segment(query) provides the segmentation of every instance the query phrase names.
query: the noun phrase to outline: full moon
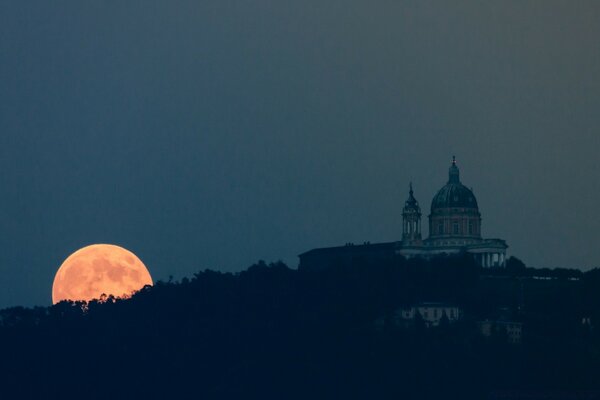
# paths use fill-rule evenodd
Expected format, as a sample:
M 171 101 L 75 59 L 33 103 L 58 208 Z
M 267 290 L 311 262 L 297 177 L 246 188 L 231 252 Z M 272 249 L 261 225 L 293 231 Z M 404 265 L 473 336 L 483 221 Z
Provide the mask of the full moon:
M 152 279 L 148 270 L 141 260 L 133 253 L 119 246 L 104 244 L 95 244 L 83 248 L 70 255 L 59 268 L 55 276 L 52 289 L 52 300 L 54 304 L 64 300 L 79 301 L 87 301 L 100 298 L 102 294 L 111 295 L 118 297 L 127 297 L 135 291 L 142 289 L 145 285 L 152 285 Z

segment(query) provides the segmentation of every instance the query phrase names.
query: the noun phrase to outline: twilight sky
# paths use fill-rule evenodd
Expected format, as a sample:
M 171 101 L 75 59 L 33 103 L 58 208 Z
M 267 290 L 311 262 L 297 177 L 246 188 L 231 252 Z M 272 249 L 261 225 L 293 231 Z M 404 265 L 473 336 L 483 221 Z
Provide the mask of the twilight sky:
M 115 1 L 13 1 L 0 2 L 0 307 L 50 304 L 52 279 L 62 261 L 79 247 L 98 242 L 118 244 L 138 254 L 156 279 L 180 278 L 205 268 L 237 272 L 259 259 L 297 264 L 296 255 L 311 248 L 341 244 L 398 240 L 401 236 L 401 211 L 410 180 L 426 216 L 434 193 L 446 182 L 451 156 L 456 153 L 464 185 L 474 188 L 483 218 L 483 235 L 507 239 L 509 251 L 533 267 L 600 267 L 599 225 L 600 219 L 600 5 L 599 1 L 414 1 L 391 0 Z

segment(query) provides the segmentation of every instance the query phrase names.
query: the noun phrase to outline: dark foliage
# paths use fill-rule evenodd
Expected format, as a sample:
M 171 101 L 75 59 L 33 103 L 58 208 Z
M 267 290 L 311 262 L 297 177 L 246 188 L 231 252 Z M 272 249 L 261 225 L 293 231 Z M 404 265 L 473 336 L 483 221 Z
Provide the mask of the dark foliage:
M 600 269 L 581 274 L 579 280 L 571 280 L 554 271 L 556 280 L 533 279 L 525 266 L 512 261 L 510 270 L 494 276 L 484 275 L 467 255 L 428 261 L 398 259 L 372 265 L 363 260 L 321 271 L 296 271 L 280 263 L 257 263 L 237 275 L 206 270 L 180 282 L 159 282 L 153 287 L 146 287 L 129 300 L 107 298 L 87 304 L 64 302 L 48 308 L 13 308 L 0 311 L 0 398 L 89 399 L 139 398 L 200 399 L 332 399 L 336 398 L 469 399 L 501 398 L 508 393 L 596 393 L 600 368 L 600 334 L 592 324 L 600 320 Z M 419 318 L 412 327 L 376 329 L 376 319 L 391 315 L 396 309 L 423 301 L 436 301 L 456 304 L 464 310 L 465 319 L 451 324 L 446 316 L 438 328 L 427 328 Z M 493 316 L 498 309 L 506 310 L 526 326 L 523 345 L 510 345 L 501 333 L 485 339 L 479 332 L 475 321 Z

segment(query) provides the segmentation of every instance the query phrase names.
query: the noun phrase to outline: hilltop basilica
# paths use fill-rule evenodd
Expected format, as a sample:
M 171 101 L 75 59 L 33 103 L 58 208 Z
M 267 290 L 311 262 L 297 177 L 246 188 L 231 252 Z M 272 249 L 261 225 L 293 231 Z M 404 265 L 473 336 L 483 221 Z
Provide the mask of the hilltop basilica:
M 411 183 L 408 197 L 403 208 L 402 241 L 372 244 L 366 243 L 359 245 L 349 244 L 337 247 L 314 249 L 300 255 L 300 268 L 321 268 L 357 259 L 365 259 L 374 260 L 401 255 L 408 258 L 413 257 L 429 258 L 437 255 L 467 253 L 472 254 L 477 262 L 483 267 L 505 267 L 507 243 L 500 239 L 484 239 L 481 235 L 481 216 L 474 193 L 461 183 L 459 170 L 454 157 L 449 170 L 448 182 L 437 193 L 432 200 L 429 218 L 429 237 L 422 239 L 421 208 L 415 198 Z

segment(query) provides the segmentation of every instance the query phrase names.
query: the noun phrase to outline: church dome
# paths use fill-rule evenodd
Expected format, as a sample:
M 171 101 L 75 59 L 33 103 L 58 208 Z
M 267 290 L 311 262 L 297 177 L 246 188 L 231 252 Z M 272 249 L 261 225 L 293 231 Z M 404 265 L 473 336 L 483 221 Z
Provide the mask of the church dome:
M 454 157 L 449 170 L 449 179 L 446 185 L 440 189 L 433 199 L 431 205 L 431 213 L 429 217 L 429 240 L 436 239 L 440 239 L 440 245 L 448 245 L 448 238 L 475 239 L 481 239 L 481 218 L 478 207 L 477 201 L 472 191 L 465 186 L 460 181 L 459 170 L 456 164 Z
M 460 182 L 459 171 L 454 158 L 449 171 L 449 179 L 447 184 L 439 190 L 437 194 L 434 197 L 431 204 L 431 211 L 433 214 L 436 209 L 453 208 L 463 208 L 478 209 L 477 201 L 472 191 L 465 186 Z

